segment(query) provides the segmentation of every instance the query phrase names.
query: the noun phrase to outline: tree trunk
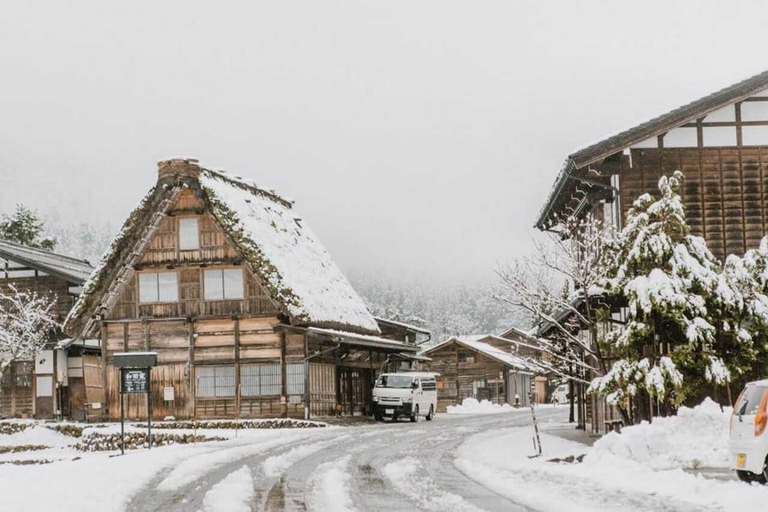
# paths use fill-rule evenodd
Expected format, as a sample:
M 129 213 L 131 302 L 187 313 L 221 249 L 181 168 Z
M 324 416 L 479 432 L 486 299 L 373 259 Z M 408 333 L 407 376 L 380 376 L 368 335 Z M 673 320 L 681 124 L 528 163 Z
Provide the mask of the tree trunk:
M 575 396 L 574 381 L 569 379 L 569 404 L 570 408 L 569 415 L 569 423 L 575 423 L 574 411 L 575 413 Z

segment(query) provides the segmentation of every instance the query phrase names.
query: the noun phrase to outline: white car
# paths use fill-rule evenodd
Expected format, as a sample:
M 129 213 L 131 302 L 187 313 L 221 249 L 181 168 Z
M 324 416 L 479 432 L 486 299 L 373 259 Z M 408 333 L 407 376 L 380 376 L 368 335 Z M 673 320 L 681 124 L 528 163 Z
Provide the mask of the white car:
M 768 380 L 761 380 L 747 384 L 736 402 L 730 422 L 730 434 L 729 447 L 731 458 L 730 465 L 732 470 L 736 471 L 740 480 L 750 482 L 757 482 L 765 484 L 768 478 L 768 469 L 766 465 L 768 454 L 768 434 L 765 429 L 768 422 L 768 415 L 766 408 L 768 401 Z
M 563 404 L 568 402 L 568 384 L 561 384 L 554 390 L 551 396 L 551 403 L 556 404 Z
M 380 421 L 386 417 L 395 420 L 401 417 L 408 417 L 413 422 L 417 422 L 422 415 L 428 422 L 433 419 L 437 406 L 437 387 L 435 373 L 385 373 L 378 377 L 373 390 L 374 416 L 376 420 Z

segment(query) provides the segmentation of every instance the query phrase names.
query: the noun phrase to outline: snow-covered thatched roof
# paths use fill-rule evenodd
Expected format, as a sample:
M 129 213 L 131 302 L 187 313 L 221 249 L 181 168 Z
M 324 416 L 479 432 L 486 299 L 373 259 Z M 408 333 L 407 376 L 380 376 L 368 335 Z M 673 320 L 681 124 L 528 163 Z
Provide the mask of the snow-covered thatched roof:
M 108 309 L 117 294 L 117 287 L 125 278 L 124 271 L 141 252 L 152 236 L 161 216 L 170 209 L 182 188 L 189 188 L 197 195 L 228 236 L 248 265 L 293 324 L 335 329 L 363 334 L 380 334 L 377 322 L 314 233 L 293 209 L 292 201 L 279 196 L 274 191 L 258 187 L 253 182 L 218 171 L 200 167 L 195 160 L 173 160 L 159 165 L 178 166 L 184 170 L 176 174 L 168 172 L 149 193 L 131 215 L 105 255 L 66 322 L 67 331 L 74 336 L 87 329 L 88 319 L 102 309 Z
M 93 267 L 87 261 L 11 242 L 4 240 L 0 240 L 0 258 L 22 264 L 30 268 L 61 278 L 78 285 L 84 284 L 93 271 Z

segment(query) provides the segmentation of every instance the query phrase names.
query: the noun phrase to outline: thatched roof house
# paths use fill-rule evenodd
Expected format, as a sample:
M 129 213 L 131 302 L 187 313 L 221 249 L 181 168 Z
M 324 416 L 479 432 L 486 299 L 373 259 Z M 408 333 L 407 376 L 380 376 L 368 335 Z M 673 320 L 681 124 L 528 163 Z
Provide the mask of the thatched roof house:
M 219 171 L 200 167 L 195 160 L 172 160 L 160 163 L 160 179 L 130 215 L 88 282 L 79 300 L 67 318 L 65 329 L 73 336 L 94 336 L 95 319 L 113 306 L 133 266 L 137 264 L 164 217 L 183 190 L 190 190 L 213 216 L 237 250 L 243 262 L 261 282 L 280 311 L 288 317 L 292 325 L 334 329 L 361 334 L 375 335 L 380 333 L 378 324 L 317 237 L 293 209 L 293 202 L 248 180 Z

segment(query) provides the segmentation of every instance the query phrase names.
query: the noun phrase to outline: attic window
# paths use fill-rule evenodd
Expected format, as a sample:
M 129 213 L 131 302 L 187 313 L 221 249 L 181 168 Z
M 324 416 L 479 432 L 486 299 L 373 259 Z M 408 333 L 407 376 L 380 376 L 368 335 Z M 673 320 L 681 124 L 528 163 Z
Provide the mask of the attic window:
M 199 240 L 199 234 L 198 219 L 194 217 L 190 217 L 188 218 L 183 218 L 179 219 L 179 250 L 195 250 L 200 248 Z

